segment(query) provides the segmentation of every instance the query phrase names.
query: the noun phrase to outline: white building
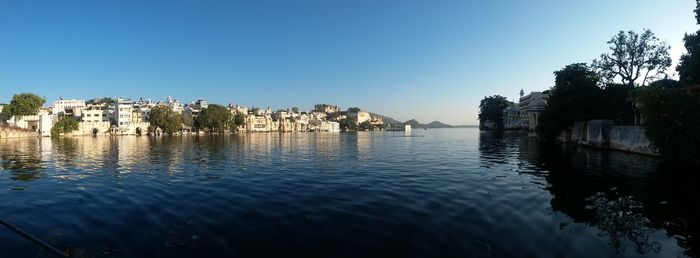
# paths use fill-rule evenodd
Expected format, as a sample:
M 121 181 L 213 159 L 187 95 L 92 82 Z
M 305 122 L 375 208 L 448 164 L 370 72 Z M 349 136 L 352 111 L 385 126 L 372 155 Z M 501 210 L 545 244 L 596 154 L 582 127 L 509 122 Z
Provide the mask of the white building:
M 321 124 L 321 131 L 324 132 L 340 132 L 340 124 L 337 122 L 327 121 L 323 121 Z
M 38 130 L 40 134 L 40 136 L 51 136 L 51 130 L 53 126 L 55 119 L 55 115 L 52 115 L 47 112 L 40 112 L 39 117 L 39 123 Z
M 81 117 L 81 121 L 86 122 L 110 122 L 110 107 L 105 104 L 95 104 L 87 106 L 85 110 L 83 110 L 83 116 Z
M 513 103 L 511 103 L 503 112 L 503 123 L 504 129 L 509 130 L 520 130 L 521 128 L 521 122 L 520 109 L 517 104 Z
M 339 107 L 334 105 L 328 104 L 316 104 L 314 107 L 314 111 L 318 112 L 329 113 L 335 113 L 340 111 Z
M 82 112 L 86 107 L 85 100 L 71 99 L 66 100 L 61 98 L 54 102 L 51 107 L 52 113 L 56 115 L 70 115 L 76 117 L 82 117 Z
M 175 112 L 179 114 L 182 114 L 183 110 L 183 107 L 178 100 L 173 99 L 172 97 L 168 96 L 166 105 L 172 109 Z
M 248 115 L 245 120 L 246 124 L 246 132 L 267 132 L 276 131 L 278 127 L 278 123 L 273 123 L 271 116 L 267 115 Z
M 537 129 L 539 116 L 544 110 L 547 104 L 549 97 L 549 90 L 541 92 L 532 92 L 524 97 L 521 90 L 521 95 L 519 103 L 521 126 L 522 129 L 533 131 Z
M 364 122 L 370 122 L 372 119 L 370 113 L 365 111 L 359 111 L 357 112 L 347 112 L 349 113 L 347 115 L 349 119 L 351 117 L 356 119 L 356 121 L 357 125 L 358 125 Z
M 132 114 L 134 102 L 127 99 L 117 98 L 117 101 L 115 103 L 114 115 L 115 125 L 120 128 L 128 128 L 132 120 Z

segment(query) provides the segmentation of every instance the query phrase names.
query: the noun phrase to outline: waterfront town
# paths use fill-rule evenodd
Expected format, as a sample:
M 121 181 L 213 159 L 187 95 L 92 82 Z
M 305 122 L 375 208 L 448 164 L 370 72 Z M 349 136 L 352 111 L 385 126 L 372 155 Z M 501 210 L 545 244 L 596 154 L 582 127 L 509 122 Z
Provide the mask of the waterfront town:
M 48 106 L 40 107 L 34 114 L 5 116 L 6 126 L 37 133 L 41 136 L 47 137 L 52 136 L 52 128 L 61 118 L 69 118 L 78 123 L 76 128 L 68 132 L 61 132 L 61 135 L 83 136 L 112 135 L 148 135 L 213 133 L 212 129 L 205 126 L 197 126 L 198 116 L 212 105 L 203 99 L 183 104 L 170 96 L 160 102 L 141 98 L 137 100 L 117 97 L 88 100 L 60 98 Z M 227 119 L 233 123 L 218 133 L 241 132 L 325 132 L 389 130 L 399 131 L 411 130 L 410 125 L 396 124 L 385 124 L 381 116 L 354 107 L 342 111 L 338 106 L 330 104 L 316 104 L 313 110 L 307 112 L 294 108 L 275 110 L 269 108 L 251 107 L 229 104 L 223 108 L 230 114 Z M 151 111 L 158 107 L 165 107 L 178 117 L 179 126 L 171 132 L 151 123 Z M 8 104 L 0 104 L 0 114 L 3 108 Z M 217 105 L 220 109 L 224 106 Z

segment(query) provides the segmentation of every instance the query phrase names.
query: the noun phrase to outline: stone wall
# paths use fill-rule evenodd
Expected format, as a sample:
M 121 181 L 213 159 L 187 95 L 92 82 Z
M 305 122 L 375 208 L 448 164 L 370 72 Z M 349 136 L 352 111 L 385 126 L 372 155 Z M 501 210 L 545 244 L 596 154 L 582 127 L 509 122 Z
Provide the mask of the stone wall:
M 586 146 L 631 152 L 636 153 L 650 155 L 659 155 L 650 146 L 650 142 L 646 136 L 645 131 L 643 126 L 615 126 L 613 120 L 588 120 L 590 121 L 576 123 L 572 126 L 568 128 L 559 135 L 558 140 L 565 142 L 569 142 L 581 145 Z
M 0 139 L 21 138 L 37 137 L 40 135 L 36 132 L 33 132 L 28 130 L 9 128 L 0 127 Z
M 609 137 L 609 128 L 615 123 L 611 120 L 590 120 L 583 124 L 584 136 L 580 143 L 586 145 L 600 148 L 604 148 L 608 147 Z
M 657 155 L 650 146 L 651 143 L 645 134 L 645 129 L 641 126 L 611 126 L 609 132 L 609 148 L 611 149 L 620 150 L 651 155 Z

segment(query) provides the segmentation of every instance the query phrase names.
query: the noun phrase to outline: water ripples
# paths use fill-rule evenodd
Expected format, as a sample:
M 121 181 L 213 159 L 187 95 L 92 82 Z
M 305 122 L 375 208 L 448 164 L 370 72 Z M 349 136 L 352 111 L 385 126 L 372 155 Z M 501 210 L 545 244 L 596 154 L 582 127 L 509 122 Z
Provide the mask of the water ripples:
M 414 131 L 419 137 L 407 137 L 402 133 L 386 132 L 335 134 L 249 134 L 208 137 L 91 137 L 5 141 L 0 144 L 0 216 L 63 246 L 74 244 L 86 257 L 294 256 L 379 257 L 581 257 L 617 255 L 634 257 L 641 254 L 629 251 L 620 253 L 603 237 L 593 223 L 581 218 L 578 211 L 583 205 L 563 208 L 555 201 L 568 196 L 551 166 L 529 138 L 514 133 L 499 137 L 468 129 Z M 37 248 L 21 241 L 6 231 L 0 230 L 0 239 L 10 239 L 11 248 L 0 243 L 0 257 L 35 256 Z M 588 153 L 580 170 L 603 170 L 621 163 Z M 664 245 L 660 254 L 683 254 L 677 247 Z M 582 203 L 589 191 L 579 191 Z M 631 169 L 650 169 L 642 164 Z

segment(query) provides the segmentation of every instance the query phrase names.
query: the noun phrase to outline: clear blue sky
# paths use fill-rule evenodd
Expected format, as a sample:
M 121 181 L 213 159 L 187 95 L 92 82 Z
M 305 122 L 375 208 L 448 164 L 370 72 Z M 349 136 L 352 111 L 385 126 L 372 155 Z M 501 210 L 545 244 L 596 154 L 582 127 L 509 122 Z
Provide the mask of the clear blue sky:
M 334 103 L 344 108 L 355 106 L 402 120 L 415 118 L 423 122 L 437 120 L 454 124 L 476 124 L 479 100 L 488 95 L 499 94 L 514 99 L 521 88 L 527 92 L 546 89 L 553 84 L 553 71 L 573 62 L 589 62 L 607 50 L 606 42 L 618 31 L 648 28 L 672 46 L 671 52 L 675 60 L 683 52 L 682 35 L 697 29 L 692 11 L 695 3 L 691 0 L 493 1 L 398 1 L 359 0 L 337 1 L 314 0 L 274 1 L 20 1 L 0 0 L 0 102 L 8 102 L 15 92 L 33 92 L 52 101 L 59 97 L 87 99 L 104 96 L 163 99 L 170 95 L 186 102 L 202 98 L 214 103 L 281 108 L 296 106 L 308 111 L 315 103 Z

